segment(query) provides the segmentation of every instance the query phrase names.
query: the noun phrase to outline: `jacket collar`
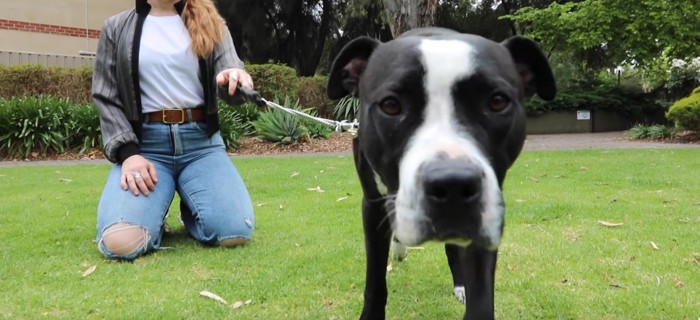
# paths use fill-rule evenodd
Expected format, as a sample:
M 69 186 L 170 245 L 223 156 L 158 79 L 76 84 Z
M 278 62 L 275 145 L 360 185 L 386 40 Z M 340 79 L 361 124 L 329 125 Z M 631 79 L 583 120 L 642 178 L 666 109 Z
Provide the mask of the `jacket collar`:
M 150 12 L 151 6 L 147 2 L 147 0 L 136 0 L 136 10 L 139 15 L 146 15 Z M 186 0 L 181 0 L 174 5 L 179 15 L 182 15 L 183 10 L 186 3 Z

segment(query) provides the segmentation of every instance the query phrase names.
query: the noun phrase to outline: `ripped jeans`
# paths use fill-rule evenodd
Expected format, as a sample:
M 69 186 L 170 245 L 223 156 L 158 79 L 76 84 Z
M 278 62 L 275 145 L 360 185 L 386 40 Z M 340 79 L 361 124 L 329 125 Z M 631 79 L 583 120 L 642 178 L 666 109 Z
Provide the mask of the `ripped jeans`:
M 97 210 L 97 242 L 99 250 L 108 258 L 132 260 L 146 253 L 160 248 L 164 219 L 177 191 L 181 199 L 181 218 L 190 236 L 204 244 L 215 245 L 230 240 L 250 241 L 254 227 L 254 215 L 252 202 L 244 182 L 226 152 L 223 140 L 218 132 L 209 138 L 206 132 L 206 123 L 191 122 L 180 124 L 144 123 L 141 146 L 141 154 L 155 165 L 158 179 L 155 189 L 147 196 L 135 196 L 128 190 L 123 190 L 120 185 L 121 165 L 114 163 L 107 179 Z M 134 247 L 133 251 L 117 254 L 108 250 L 104 243 L 104 237 L 110 233 L 124 231 L 125 228 L 137 229 L 139 234 L 125 242 Z

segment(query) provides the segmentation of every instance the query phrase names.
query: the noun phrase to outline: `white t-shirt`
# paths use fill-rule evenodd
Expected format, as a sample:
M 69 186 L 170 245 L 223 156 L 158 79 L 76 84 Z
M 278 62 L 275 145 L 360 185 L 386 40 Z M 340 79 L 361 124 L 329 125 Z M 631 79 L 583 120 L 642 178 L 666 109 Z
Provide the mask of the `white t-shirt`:
M 143 113 L 153 112 L 167 108 L 192 108 L 204 103 L 204 93 L 199 77 L 199 66 L 198 59 L 190 47 L 191 39 L 188 31 L 180 16 L 148 16 L 145 20 L 139 50 L 139 75 Z

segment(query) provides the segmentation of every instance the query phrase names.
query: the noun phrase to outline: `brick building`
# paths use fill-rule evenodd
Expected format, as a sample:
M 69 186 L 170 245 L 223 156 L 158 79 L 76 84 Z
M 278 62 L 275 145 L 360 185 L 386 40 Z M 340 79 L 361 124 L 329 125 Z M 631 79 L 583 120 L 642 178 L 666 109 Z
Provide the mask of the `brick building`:
M 0 0 L 0 52 L 7 54 L 24 54 L 58 56 L 77 56 L 95 53 L 101 27 L 105 19 L 110 16 L 133 7 L 134 0 L 32 0 L 28 1 L 12 0 Z

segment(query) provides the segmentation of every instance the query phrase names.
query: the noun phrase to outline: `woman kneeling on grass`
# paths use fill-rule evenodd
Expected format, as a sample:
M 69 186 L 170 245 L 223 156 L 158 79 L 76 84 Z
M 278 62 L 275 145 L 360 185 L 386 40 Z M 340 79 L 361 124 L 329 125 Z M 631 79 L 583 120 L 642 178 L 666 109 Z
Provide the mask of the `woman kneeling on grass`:
M 97 241 L 99 250 L 109 258 L 132 260 L 150 251 L 159 249 L 165 217 L 176 192 L 180 195 L 181 218 L 190 236 L 204 244 L 231 247 L 243 245 L 250 241 L 254 225 L 253 206 L 246 186 L 227 154 L 219 129 L 217 113 L 217 95 L 230 104 L 240 103 L 233 96 L 238 85 L 253 88 L 253 82 L 237 55 L 229 32 L 211 0 L 136 0 L 135 8 L 109 18 L 103 26 L 98 46 L 92 84 L 92 95 L 99 112 L 105 155 L 113 163 L 97 209 Z

